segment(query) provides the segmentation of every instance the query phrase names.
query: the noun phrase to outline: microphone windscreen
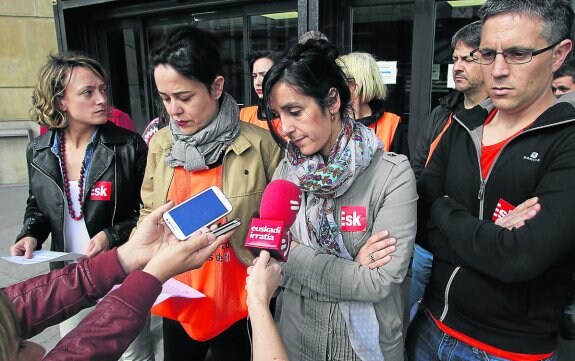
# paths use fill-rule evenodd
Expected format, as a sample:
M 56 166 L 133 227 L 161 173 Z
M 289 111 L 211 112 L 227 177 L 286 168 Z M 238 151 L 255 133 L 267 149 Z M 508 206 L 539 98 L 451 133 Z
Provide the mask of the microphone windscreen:
M 262 200 L 260 206 L 260 218 L 265 219 L 280 220 L 285 222 L 285 227 L 288 228 L 294 223 L 301 204 L 301 191 L 297 185 L 289 181 L 280 179 L 277 179 L 270 182 L 265 189 L 262 196 Z

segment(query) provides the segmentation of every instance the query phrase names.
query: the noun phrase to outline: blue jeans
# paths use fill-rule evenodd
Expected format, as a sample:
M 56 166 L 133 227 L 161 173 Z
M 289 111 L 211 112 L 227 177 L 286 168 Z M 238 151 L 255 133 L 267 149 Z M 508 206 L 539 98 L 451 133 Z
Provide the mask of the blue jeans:
M 422 299 L 424 294 L 425 288 L 430 278 L 433 258 L 433 254 L 415 244 L 412 263 L 412 275 L 409 292 L 409 310 L 417 310 L 414 306 L 418 301 Z M 415 312 L 411 312 L 410 319 L 413 319 Z
M 409 361 L 509 361 L 506 359 L 494 356 L 458 340 L 444 333 L 438 328 L 426 309 L 423 306 L 417 313 L 415 317 L 409 326 L 406 339 L 406 352 Z M 554 361 L 556 356 L 554 356 L 541 361 Z

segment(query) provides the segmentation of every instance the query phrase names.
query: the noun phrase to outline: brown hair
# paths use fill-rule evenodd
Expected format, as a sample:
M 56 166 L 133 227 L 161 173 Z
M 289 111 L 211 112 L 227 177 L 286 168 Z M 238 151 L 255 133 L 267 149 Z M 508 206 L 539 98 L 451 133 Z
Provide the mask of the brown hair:
M 64 95 L 72 70 L 76 67 L 83 67 L 90 70 L 105 82 L 107 81 L 107 75 L 102 65 L 94 59 L 79 53 L 66 53 L 59 55 L 50 55 L 47 63 L 40 71 L 38 81 L 33 90 L 32 103 L 32 107 L 30 113 L 31 118 L 39 124 L 47 127 L 51 129 L 61 129 L 67 127 L 68 123 L 65 115 L 60 109 L 60 100 Z

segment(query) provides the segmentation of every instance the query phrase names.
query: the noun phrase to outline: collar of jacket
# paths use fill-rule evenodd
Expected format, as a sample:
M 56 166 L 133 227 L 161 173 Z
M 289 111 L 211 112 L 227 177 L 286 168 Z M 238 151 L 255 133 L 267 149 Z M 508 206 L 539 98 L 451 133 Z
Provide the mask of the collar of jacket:
M 371 109 L 372 113 L 370 116 L 365 117 L 357 119 L 356 120 L 356 121 L 361 123 L 366 126 L 368 126 L 376 122 L 380 119 L 384 112 L 384 101 L 382 100 L 376 99 L 372 99 L 368 104 Z
M 440 105 L 449 112 L 451 112 L 457 109 L 460 104 L 464 102 L 464 94 L 458 91 L 452 91 L 447 95 L 443 97 L 442 96 L 439 100 Z
M 116 125 L 108 121 L 108 122 L 104 124 L 99 126 L 100 131 L 98 136 L 94 143 L 111 144 L 125 144 L 127 138 L 124 133 L 125 132 L 112 131 L 113 128 L 118 128 Z M 57 133 L 56 131 L 48 131 L 49 136 L 36 138 L 37 142 L 35 148 L 38 150 L 45 148 L 51 148 L 54 142 L 54 139 Z
M 526 130 L 531 130 L 573 122 L 575 122 L 575 94 L 572 96 L 559 98 L 558 102 L 543 112 Z M 469 130 L 473 130 L 482 126 L 489 113 L 495 109 L 495 105 L 490 98 L 488 98 L 473 108 L 458 112 L 453 118 Z
M 240 155 L 251 147 L 252 147 L 252 143 L 243 135 L 244 128 L 249 125 L 246 123 L 240 121 L 240 127 L 241 129 L 239 134 L 236 138 L 225 151 L 225 154 L 232 151 L 238 155 Z M 171 135 L 169 131 L 169 127 L 166 127 L 159 130 L 157 134 L 154 137 L 154 141 L 157 141 L 162 149 L 165 151 L 171 148 L 173 144 L 173 140 Z

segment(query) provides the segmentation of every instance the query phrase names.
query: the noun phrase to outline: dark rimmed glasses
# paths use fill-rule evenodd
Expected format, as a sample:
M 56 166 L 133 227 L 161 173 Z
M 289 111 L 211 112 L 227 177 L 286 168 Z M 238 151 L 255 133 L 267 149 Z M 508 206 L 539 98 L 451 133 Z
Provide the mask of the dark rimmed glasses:
M 553 48 L 563 41 L 563 39 L 547 47 L 541 49 L 535 50 L 519 48 L 512 48 L 506 49 L 502 52 L 497 52 L 491 49 L 484 49 L 478 48 L 472 51 L 469 55 L 473 58 L 473 62 L 483 65 L 489 65 L 493 63 L 497 55 L 500 53 L 508 64 L 522 64 L 529 63 L 532 59 L 532 57 L 543 53 Z

